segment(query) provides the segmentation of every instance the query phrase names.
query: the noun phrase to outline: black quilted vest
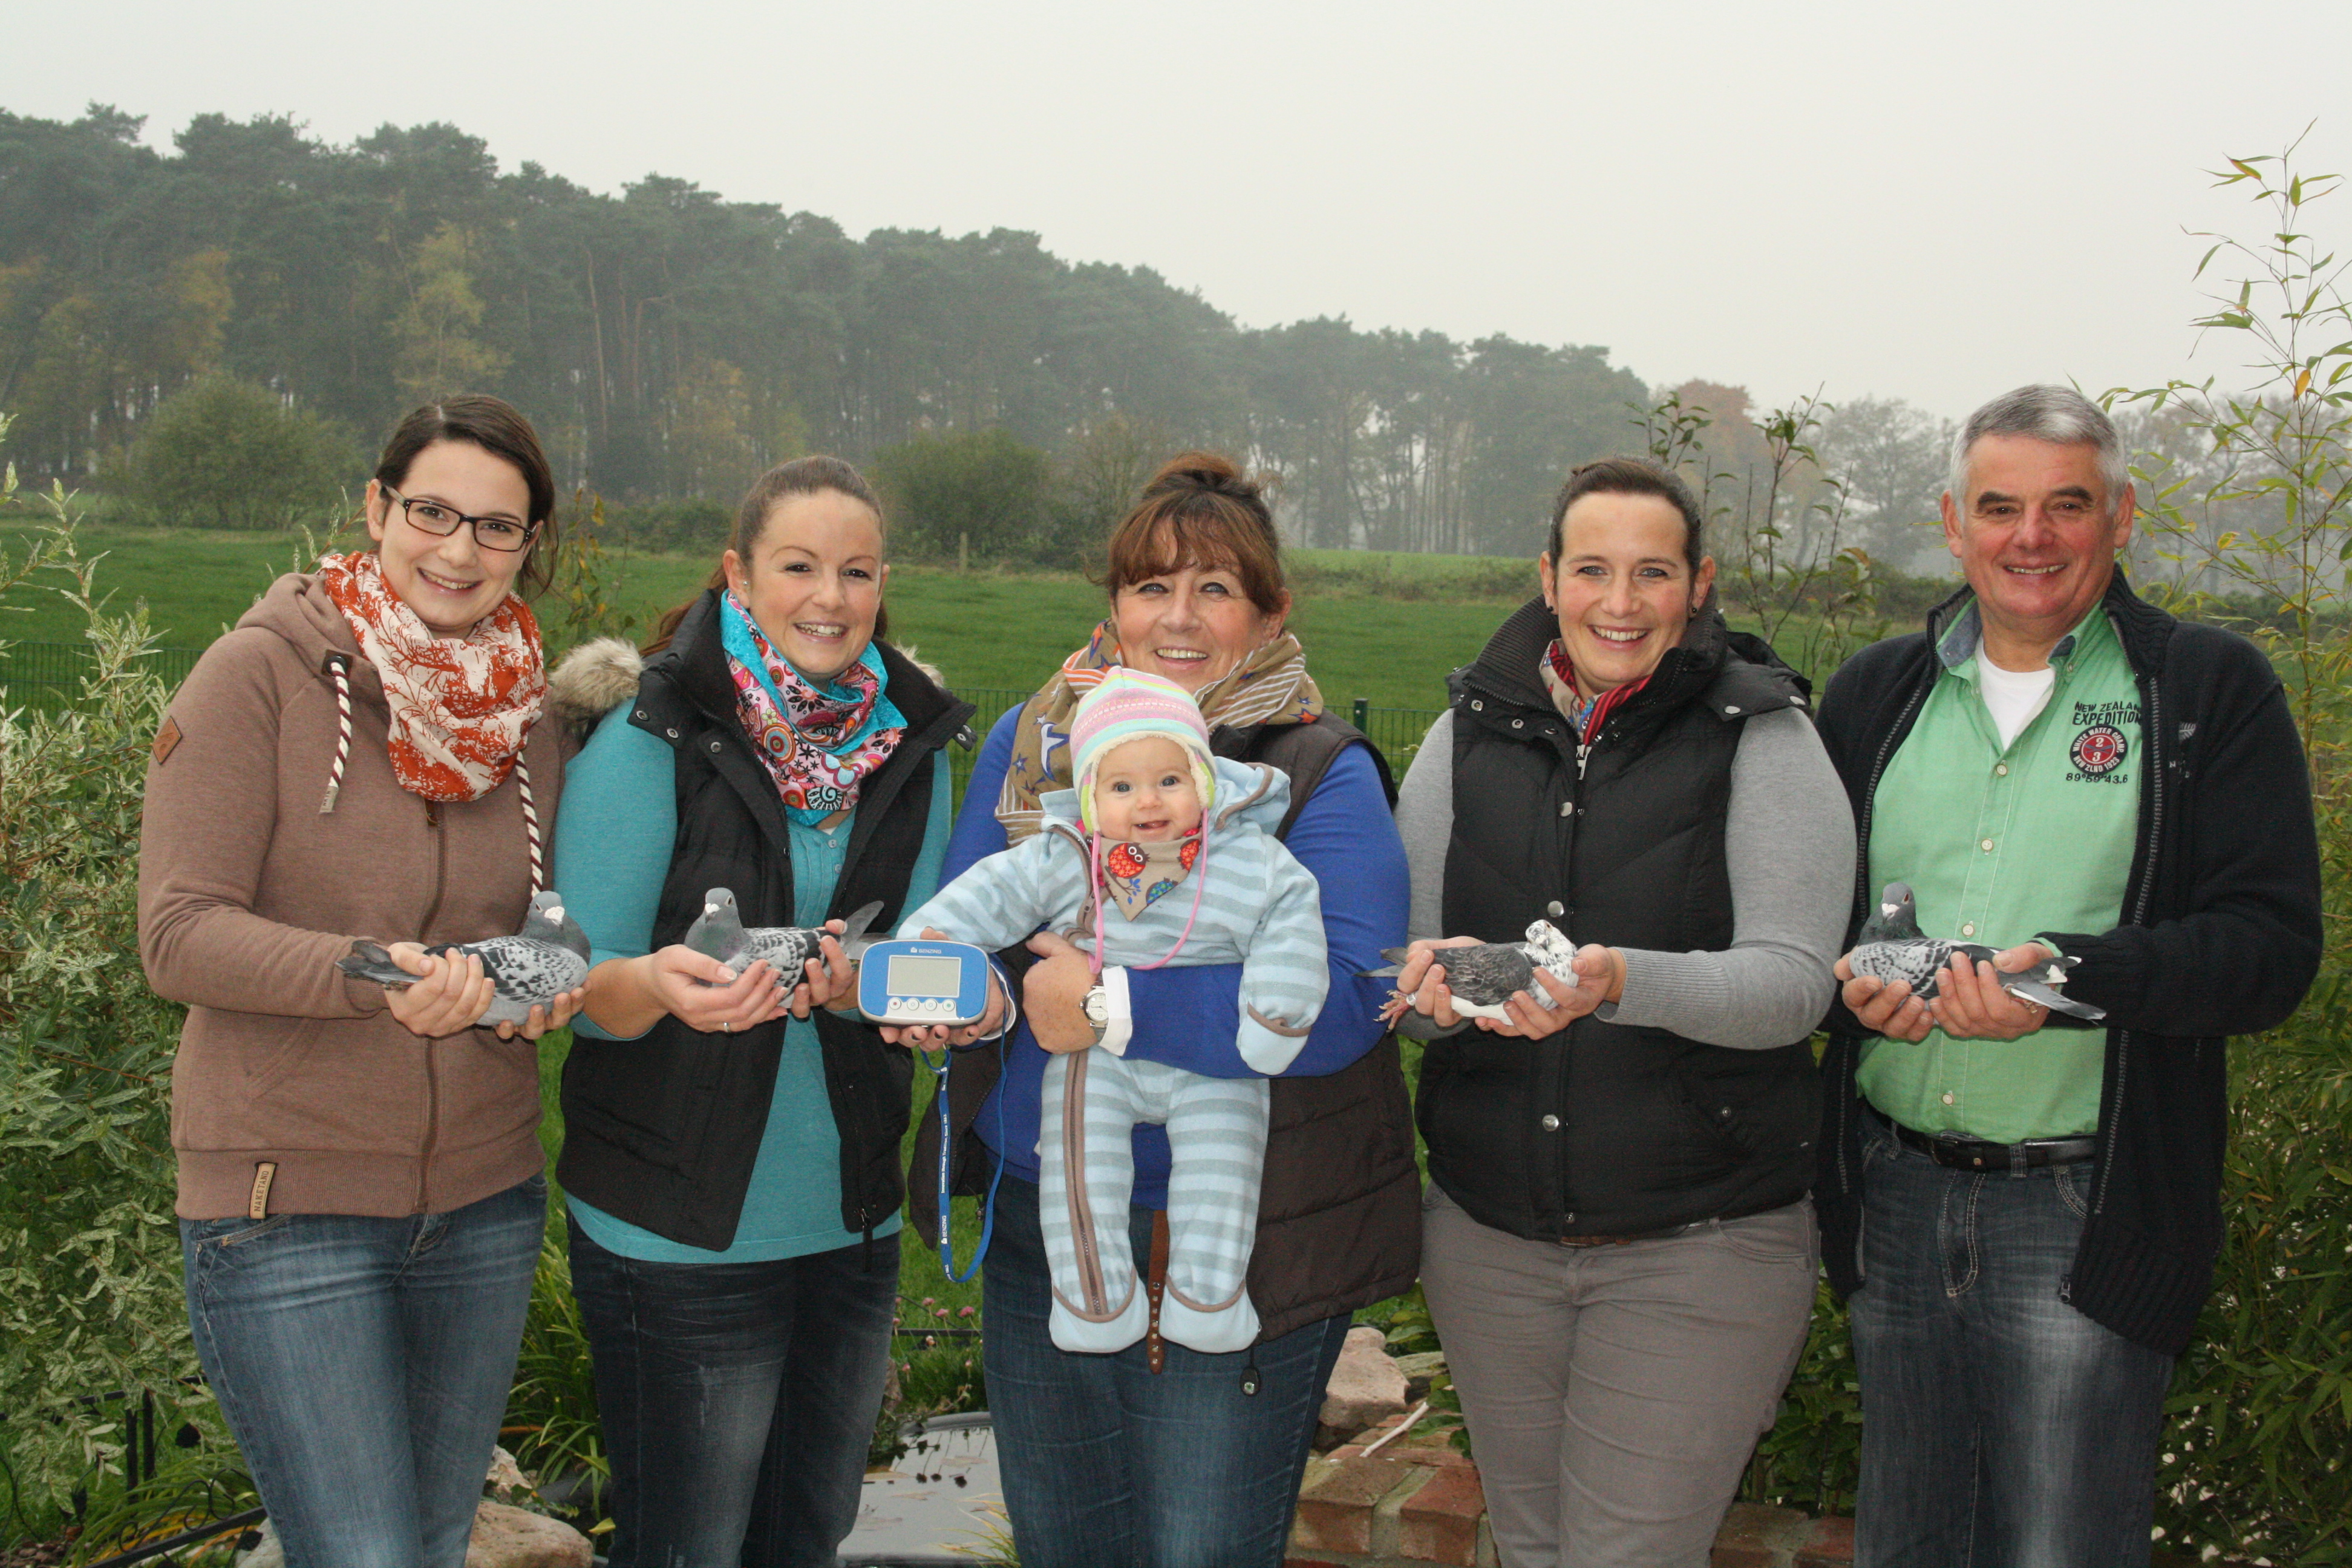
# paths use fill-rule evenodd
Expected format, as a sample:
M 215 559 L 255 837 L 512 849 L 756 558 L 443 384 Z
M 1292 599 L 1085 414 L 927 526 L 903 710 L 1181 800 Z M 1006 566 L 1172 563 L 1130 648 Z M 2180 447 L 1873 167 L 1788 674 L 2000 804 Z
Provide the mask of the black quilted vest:
M 612 1042 L 577 1037 L 562 1074 L 565 1143 L 557 1171 L 561 1184 L 606 1213 L 675 1241 L 720 1251 L 731 1244 L 765 1126 L 786 1026 L 782 1019 L 740 1034 L 702 1035 L 667 1015 L 639 1039 Z M 792 925 L 794 899 L 787 821 L 774 784 L 742 731 L 718 636 L 714 594 L 690 610 L 668 649 L 648 661 L 627 720 L 675 749 L 677 834 L 650 941 L 655 949 L 677 942 L 699 912 L 709 888 L 730 888 L 747 925 Z M 841 917 L 877 899 L 885 906 L 871 929 L 886 935 L 896 927 L 927 826 L 933 791 L 950 787 L 942 749 L 974 712 L 879 641 L 890 700 L 908 718 L 907 735 L 885 764 L 863 782 L 844 865 L 827 916 Z M 904 1191 L 898 1152 L 911 1099 L 911 1058 L 860 1020 L 820 1010 L 814 1015 L 829 1099 L 839 1133 L 843 1226 L 868 1233 L 900 1205 Z
M 1575 942 L 1677 952 L 1727 949 L 1735 929 L 1724 843 L 1731 766 L 1746 718 L 1805 703 L 1804 684 L 1759 640 L 1729 633 L 1712 610 L 1696 618 L 1646 685 L 1617 708 L 1584 756 L 1536 674 L 1557 622 L 1538 598 L 1516 614 L 1449 683 L 1454 721 L 1454 812 L 1443 899 L 1444 931 L 1489 941 L 1520 941 L 1530 921 L 1547 917 Z M 1480 1223 L 1528 1237 L 1638 1235 L 1699 1219 L 1761 1212 L 1802 1197 L 1811 1178 L 1820 1089 L 1808 1042 L 1766 1050 L 1731 1049 L 1590 1016 L 1540 1042 L 1466 1031 L 1427 1046 L 1416 1109 L 1433 1180 Z

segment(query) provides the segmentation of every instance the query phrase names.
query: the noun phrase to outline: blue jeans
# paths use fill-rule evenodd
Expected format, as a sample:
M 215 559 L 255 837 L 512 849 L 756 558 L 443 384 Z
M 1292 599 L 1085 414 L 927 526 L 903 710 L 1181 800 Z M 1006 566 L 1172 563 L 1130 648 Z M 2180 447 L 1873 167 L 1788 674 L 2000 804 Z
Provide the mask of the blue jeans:
M 1141 1343 L 1109 1355 L 1061 1352 L 1050 1338 L 1051 1286 L 1034 1184 L 1007 1176 L 999 1194 L 995 1235 L 984 1266 L 984 1362 L 1005 1500 L 1022 1568 L 1276 1568 L 1283 1561 L 1300 1483 L 1328 1380 L 1349 1326 L 1345 1315 L 1318 1321 L 1244 1352 L 1209 1355 L 1168 1343 L 1164 1373 L 1153 1375 Z M 1150 1257 L 1151 1210 L 1131 1206 L 1128 1218 L 1134 1257 Z M 1244 1376 L 1255 1365 L 1256 1393 L 1243 1392 Z
M 680 1265 L 628 1258 L 601 1247 L 573 1222 L 570 1233 L 572 1280 L 591 1347 L 601 1422 L 613 1471 L 611 1568 L 829 1568 L 856 1521 L 863 1475 L 887 1381 L 899 1258 L 898 1237 L 782 1260 Z
M 2096 1164 L 2087 1162 L 2011 1173 L 1950 1170 L 1900 1144 L 1873 1118 L 1866 1124 L 1864 1157 L 1864 1288 L 1852 1300 L 1851 1321 L 1864 1414 L 1854 1559 L 1857 1568 L 2112 1568 L 2149 1563 L 2155 1457 L 2173 1360 L 2091 1321 L 2066 1301 L 2067 1284 Z
M 198 1358 L 283 1544 L 288 1568 L 460 1568 L 510 1386 L 545 1225 L 546 1180 L 539 1177 L 453 1212 L 392 1218 L 316 1213 L 181 1222 L 185 1288 Z

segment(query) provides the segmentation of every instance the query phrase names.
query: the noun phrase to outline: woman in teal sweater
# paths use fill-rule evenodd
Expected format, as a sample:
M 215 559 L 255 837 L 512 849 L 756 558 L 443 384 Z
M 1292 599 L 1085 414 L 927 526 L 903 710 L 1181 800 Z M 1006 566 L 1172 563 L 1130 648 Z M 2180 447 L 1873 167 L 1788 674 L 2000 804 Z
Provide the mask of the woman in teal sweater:
M 761 963 L 738 974 L 677 943 L 712 886 L 732 889 L 747 924 L 815 927 L 877 900 L 882 931 L 933 893 L 950 830 L 950 786 L 941 748 L 971 712 L 884 642 L 881 509 L 854 468 L 812 458 L 771 471 L 746 499 L 719 578 L 672 620 L 640 671 L 609 651 L 585 658 L 580 673 L 616 700 L 574 762 L 556 840 L 556 874 L 596 960 L 564 1077 L 565 1147 L 558 1170 L 570 1206 L 572 1277 L 589 1337 L 614 1483 L 612 1563 L 828 1564 L 855 1521 L 865 1456 L 887 1373 L 902 1194 L 897 1155 L 909 1102 L 908 1058 L 853 1015 L 825 1010 L 846 988 L 849 968 L 833 942 L 802 976 L 777 976 Z

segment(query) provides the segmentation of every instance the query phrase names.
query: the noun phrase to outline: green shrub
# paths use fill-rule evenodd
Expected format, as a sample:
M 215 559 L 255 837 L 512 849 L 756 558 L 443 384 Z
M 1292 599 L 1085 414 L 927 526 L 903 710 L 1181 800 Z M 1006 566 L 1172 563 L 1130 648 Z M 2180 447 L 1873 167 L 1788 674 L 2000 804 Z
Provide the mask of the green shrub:
M 135 504 L 160 524 L 221 528 L 279 528 L 336 508 L 352 474 L 365 471 L 366 460 L 352 440 L 303 409 L 293 407 L 267 389 L 223 374 L 197 381 L 163 402 L 130 453 L 130 491 Z
M 1049 467 L 1046 456 L 998 428 L 975 432 L 927 433 L 883 449 L 874 458 L 870 472 L 891 507 L 893 553 L 908 558 L 1029 561 L 1039 552 L 1046 523 Z
M 152 1390 L 163 1403 L 166 1429 L 176 1429 L 203 1398 L 186 1381 L 195 1370 L 181 1293 L 168 1104 L 169 1072 L 182 1011 L 148 990 L 136 958 L 136 857 L 144 762 L 167 694 L 138 663 L 150 640 L 142 616 L 104 614 L 93 597 L 91 563 L 77 558 L 64 496 L 52 496 L 56 522 L 21 558 L 0 557 L 0 602 L 40 591 L 62 591 L 87 618 L 89 667 L 70 703 L 57 712 L 0 711 L 0 1415 L 12 1502 L 20 1519 L 52 1518 L 78 1489 L 97 1496 L 120 1482 L 125 1443 L 123 1403 L 100 1397 L 117 1390 Z

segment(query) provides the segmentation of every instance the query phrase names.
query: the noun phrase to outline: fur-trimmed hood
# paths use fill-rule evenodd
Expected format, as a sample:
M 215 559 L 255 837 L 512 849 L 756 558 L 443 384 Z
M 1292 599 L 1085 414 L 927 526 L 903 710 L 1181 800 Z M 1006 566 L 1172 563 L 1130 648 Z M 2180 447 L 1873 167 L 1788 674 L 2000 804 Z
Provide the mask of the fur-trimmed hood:
M 621 637 L 602 637 L 579 645 L 569 651 L 551 672 L 546 707 L 548 715 L 577 740 L 608 712 L 635 696 L 644 668 L 644 658 L 635 647 Z

